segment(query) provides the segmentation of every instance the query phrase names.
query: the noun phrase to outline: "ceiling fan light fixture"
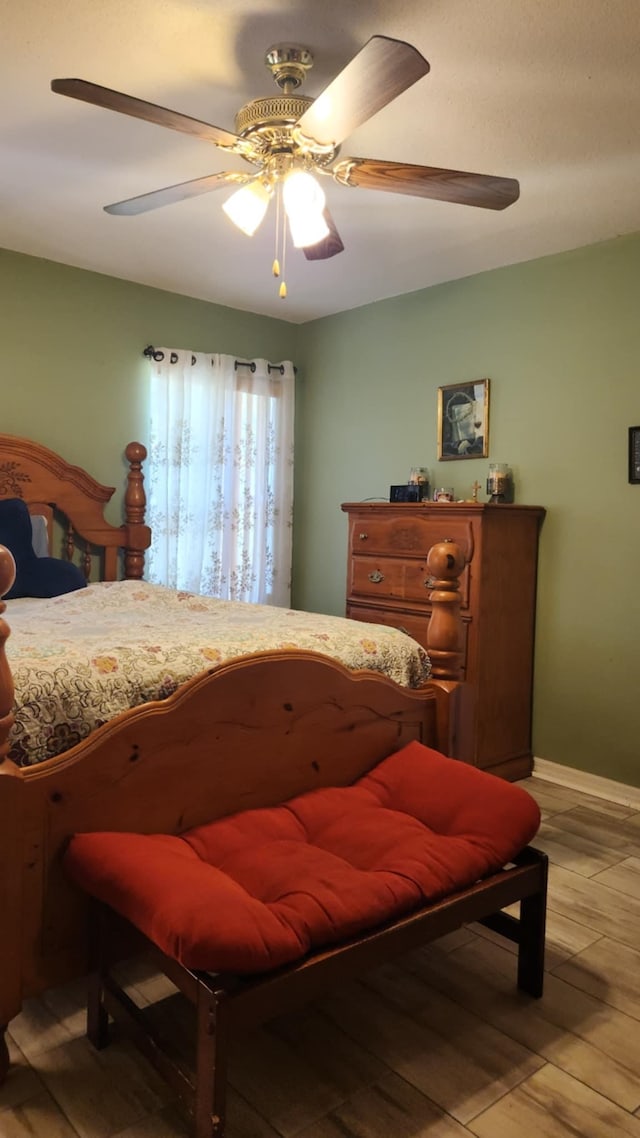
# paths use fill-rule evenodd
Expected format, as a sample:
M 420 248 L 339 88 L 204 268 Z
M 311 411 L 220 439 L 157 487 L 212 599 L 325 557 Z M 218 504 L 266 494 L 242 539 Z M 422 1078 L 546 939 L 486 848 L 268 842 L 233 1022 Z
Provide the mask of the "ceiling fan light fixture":
M 267 51 L 266 62 L 279 89 L 278 94 L 251 100 L 236 113 L 234 132 L 132 96 L 77 78 L 54 79 L 51 84 L 53 92 L 199 138 L 247 161 L 255 170 L 250 174 L 228 170 L 183 182 L 105 206 L 106 213 L 131 216 L 227 186 L 240 187 L 222 207 L 236 227 L 252 237 L 264 218 L 272 195 L 276 198 L 274 277 L 280 277 L 279 252 L 284 273 L 288 222 L 291 239 L 309 261 L 326 260 L 343 251 L 344 245 L 326 204 L 323 190 L 310 172 L 332 177 L 341 186 L 400 194 L 501 211 L 518 199 L 520 187 L 515 179 L 392 161 L 352 157 L 334 163 L 346 138 L 430 71 L 428 62 L 413 45 L 382 35 L 373 35 L 315 99 L 298 92 L 313 59 L 311 51 L 297 44 L 277 43 Z M 286 284 L 281 280 L 280 295 L 286 297 Z
M 248 236 L 253 236 L 263 219 L 270 201 L 270 193 L 262 182 L 253 182 L 237 191 L 222 205 L 223 210 L 232 222 L 243 232 Z
M 305 170 L 295 169 L 286 176 L 283 185 L 283 202 L 288 216 L 297 215 L 305 211 L 313 213 L 321 213 L 325 206 L 326 200 L 324 192 L 316 178 Z
M 326 201 L 323 189 L 311 174 L 303 170 L 295 170 L 288 174 L 283 183 L 283 202 L 289 223 L 289 227 L 293 243 L 296 248 L 305 248 L 316 244 L 329 235 L 329 229 L 323 213 Z

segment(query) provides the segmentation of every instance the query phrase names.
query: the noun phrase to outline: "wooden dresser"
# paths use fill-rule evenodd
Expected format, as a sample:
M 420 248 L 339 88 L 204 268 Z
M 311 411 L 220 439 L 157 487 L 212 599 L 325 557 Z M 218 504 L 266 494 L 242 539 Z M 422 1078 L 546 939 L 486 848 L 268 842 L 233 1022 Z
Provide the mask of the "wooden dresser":
M 531 716 L 538 537 L 545 511 L 540 507 L 514 505 L 419 503 L 344 503 L 341 508 L 348 514 L 349 524 L 346 616 L 357 620 L 398 626 L 426 647 L 426 632 L 430 615 L 429 582 L 426 559 L 430 546 L 446 539 L 454 540 L 463 550 L 467 563 L 460 581 L 465 638 L 463 678 L 472 686 L 472 729 L 458 757 L 510 780 L 527 776 L 532 769 Z

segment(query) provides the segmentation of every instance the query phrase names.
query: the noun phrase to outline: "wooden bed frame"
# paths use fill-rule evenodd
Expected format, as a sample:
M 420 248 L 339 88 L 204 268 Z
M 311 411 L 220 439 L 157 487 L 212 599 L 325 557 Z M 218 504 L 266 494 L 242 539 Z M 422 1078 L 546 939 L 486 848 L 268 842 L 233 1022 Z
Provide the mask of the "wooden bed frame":
M 274 804 L 315 786 L 346 784 L 414 738 L 450 755 L 459 753 L 468 723 L 465 687 L 456 681 L 461 666 L 461 629 L 458 577 L 465 563 L 457 546 L 443 542 L 430 551 L 428 563 L 433 582 L 430 646 L 435 678 L 419 690 L 406 689 L 373 672 L 351 672 L 323 655 L 295 650 L 257 654 L 226 663 L 191 680 L 168 699 L 125 712 L 71 750 L 34 766 L 19 768 L 7 758 L 13 706 L 13 685 L 4 645 L 10 629 L 0 614 L 0 912 L 4 921 L 0 953 L 0 1082 L 9 1064 L 3 1029 L 21 1008 L 24 999 L 87 972 L 87 904 L 61 872 L 61 853 L 72 832 L 102 829 L 175 833 L 222 814 L 259 805 Z M 105 580 L 115 578 L 122 548 L 124 576 L 141 578 L 150 534 L 144 522 L 143 445 L 132 442 L 126 451 L 129 467 L 124 503 L 125 523 L 117 528 L 104 521 L 101 510 L 114 493 L 40 444 L 0 435 L 0 497 L 24 497 L 33 513 L 64 517 L 64 554 L 79 550 L 86 576 L 100 562 Z M 10 587 L 13 571 L 12 556 L 0 546 L 0 598 Z
M 122 576 L 127 579 L 141 579 L 144 571 L 144 555 L 151 542 L 151 533 L 145 522 L 146 499 L 142 466 L 148 452 L 142 443 L 130 442 L 124 452 L 129 466 L 123 503 L 124 523 L 119 526 L 112 525 L 104 519 L 104 509 L 115 493 L 115 488 L 102 485 L 80 468 L 70 464 L 57 454 L 39 443 L 15 436 L 0 433 L 0 498 L 22 497 L 32 514 L 44 515 L 49 523 L 50 554 L 72 560 L 79 554 L 81 567 L 88 580 L 97 569 L 97 579 L 108 581 Z M 63 528 L 62 549 L 52 548 L 54 521 L 61 522 Z M 122 571 L 118 572 L 120 555 L 123 559 Z

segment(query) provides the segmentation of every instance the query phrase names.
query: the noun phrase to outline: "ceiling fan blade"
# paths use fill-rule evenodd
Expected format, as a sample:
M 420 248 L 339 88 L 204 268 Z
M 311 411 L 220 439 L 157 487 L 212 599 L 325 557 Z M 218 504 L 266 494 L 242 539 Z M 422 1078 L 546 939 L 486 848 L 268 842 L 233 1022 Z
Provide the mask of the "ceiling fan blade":
M 428 61 L 410 44 L 383 36 L 373 36 L 320 95 L 302 116 L 297 125 L 302 135 L 322 145 L 336 145 L 430 70 Z
M 330 258 L 344 250 L 344 245 L 341 239 L 334 221 L 328 209 L 326 207 L 323 211 L 324 218 L 330 230 L 329 234 L 314 245 L 310 246 L 304 247 L 303 251 L 307 260 L 317 260 Z
M 514 179 L 497 176 L 371 159 L 347 158 L 338 163 L 332 171 L 337 181 L 346 186 L 391 192 L 496 210 L 503 210 L 519 198 L 519 183 Z
M 135 117 L 162 126 L 188 134 L 213 143 L 218 147 L 238 153 L 244 153 L 247 148 L 244 139 L 231 132 L 180 113 L 81 79 L 74 78 L 52 79 L 51 86 L 52 91 L 98 106 Z
M 234 172 L 222 172 L 167 187 L 112 204 L 104 207 L 105 212 L 116 215 L 134 215 L 151 210 L 234 184 L 243 184 L 253 180 L 254 175 Z

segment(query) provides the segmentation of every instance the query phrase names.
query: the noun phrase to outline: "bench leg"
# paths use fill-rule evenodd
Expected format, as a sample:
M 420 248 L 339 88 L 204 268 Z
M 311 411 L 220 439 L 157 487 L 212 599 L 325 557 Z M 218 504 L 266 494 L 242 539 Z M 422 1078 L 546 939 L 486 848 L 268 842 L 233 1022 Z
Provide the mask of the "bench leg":
M 103 1002 L 104 990 L 102 973 L 95 971 L 89 977 L 87 1008 L 87 1023 L 86 1034 L 90 1041 L 96 1049 L 100 1050 L 106 1047 L 110 1040 L 109 1031 L 109 1018 Z
M 6 1034 L 7 1026 L 0 1023 L 0 1087 L 4 1082 L 8 1073 L 10 1065 L 8 1046 L 6 1039 Z
M 228 1002 L 224 991 L 212 989 L 204 979 L 200 978 L 198 983 L 196 1013 L 197 1019 L 197 1039 L 195 1101 L 195 1138 L 224 1138 L 225 1127 L 228 1048 Z
M 543 995 L 545 942 L 548 859 L 543 855 L 539 855 L 541 860 L 540 869 L 542 877 L 542 883 L 539 891 L 521 900 L 520 905 L 520 927 L 517 982 L 520 989 L 537 998 Z
M 100 1050 L 106 1047 L 109 1042 L 109 1018 L 104 1003 L 104 983 L 107 967 L 106 959 L 108 932 L 104 918 L 102 907 L 95 903 L 91 906 L 90 919 L 89 957 L 91 971 L 89 977 L 87 1001 L 87 1036 L 95 1048 Z

